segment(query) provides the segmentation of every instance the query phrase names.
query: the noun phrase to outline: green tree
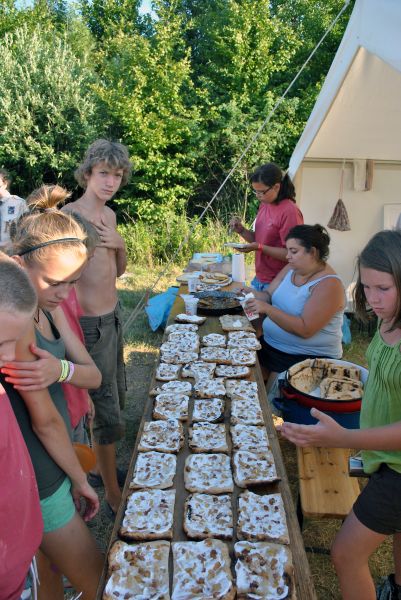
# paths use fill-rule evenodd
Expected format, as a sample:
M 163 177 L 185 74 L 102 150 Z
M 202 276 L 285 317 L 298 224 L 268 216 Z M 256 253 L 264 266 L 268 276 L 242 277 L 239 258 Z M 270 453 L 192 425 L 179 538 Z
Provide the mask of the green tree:
M 94 81 L 93 73 L 74 54 L 63 38 L 55 36 L 55 32 L 44 32 L 39 28 L 31 32 L 26 25 L 4 36 L 0 50 L 3 89 L 8 92 L 0 95 L 0 163 L 16 174 L 15 183 L 20 193 L 24 195 L 42 182 L 62 182 L 71 188 L 74 184 L 73 171 L 83 152 L 96 135 L 97 122 L 97 107 L 91 88 Z
M 129 147 L 134 164 L 134 173 L 131 186 L 125 192 L 129 199 L 124 204 L 125 211 L 151 221 L 164 218 L 166 211 L 182 212 L 193 187 L 193 169 L 197 154 L 195 150 L 198 137 L 198 109 L 191 104 L 192 90 L 189 56 L 182 39 L 182 21 L 173 8 L 160 7 L 158 20 L 154 24 L 154 34 L 148 37 L 135 33 L 119 32 L 102 42 L 102 48 L 99 52 L 99 70 L 102 74 L 101 82 L 95 88 L 110 117 L 109 130 L 112 136 L 121 138 Z

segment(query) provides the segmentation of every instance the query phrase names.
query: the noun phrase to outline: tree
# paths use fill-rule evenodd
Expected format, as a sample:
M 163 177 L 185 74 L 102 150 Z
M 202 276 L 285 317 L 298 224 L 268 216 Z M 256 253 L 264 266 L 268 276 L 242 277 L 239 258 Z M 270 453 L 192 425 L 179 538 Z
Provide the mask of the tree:
M 48 32 L 37 29 L 31 32 L 25 24 L 14 32 L 5 35 L 0 50 L 3 89 L 8 92 L 0 95 L 0 163 L 16 174 L 15 183 L 20 194 L 25 195 L 43 181 L 53 183 L 60 180 L 70 187 L 74 186 L 73 171 L 87 146 L 95 138 L 98 123 L 96 103 L 91 88 L 94 81 L 93 73 L 75 56 L 64 39 L 56 36 L 54 32 Z
M 137 33 L 116 32 L 111 38 L 103 39 L 99 57 L 99 70 L 102 74 L 101 82 L 95 88 L 109 115 L 109 131 L 112 136 L 121 138 L 129 147 L 134 164 L 134 172 L 131 187 L 127 188 L 126 194 L 129 198 L 124 207 L 130 214 L 151 220 L 161 219 L 167 210 L 182 212 L 193 187 L 193 168 L 197 155 L 195 150 L 198 136 L 198 109 L 191 105 L 192 88 L 189 57 L 182 38 L 182 22 L 173 9 L 160 7 L 158 20 L 154 24 L 154 33 L 149 38 Z

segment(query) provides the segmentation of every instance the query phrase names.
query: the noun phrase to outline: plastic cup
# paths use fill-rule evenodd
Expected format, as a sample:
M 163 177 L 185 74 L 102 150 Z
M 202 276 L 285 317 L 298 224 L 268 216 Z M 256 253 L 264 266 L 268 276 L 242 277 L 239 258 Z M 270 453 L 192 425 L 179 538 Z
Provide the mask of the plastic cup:
M 185 311 L 187 315 L 196 315 L 197 313 L 197 307 L 199 300 L 199 299 L 192 296 L 188 298 L 184 299 L 185 309 Z
M 90 447 L 86 445 L 81 443 L 75 442 L 73 445 L 75 451 L 78 459 L 84 472 L 87 473 L 95 467 L 96 463 L 96 457 L 94 451 Z
M 198 276 L 195 276 L 188 278 L 188 289 L 189 293 L 194 293 L 197 291 L 197 287 L 199 283 L 199 278 Z
M 255 320 L 255 319 L 259 318 L 259 314 L 247 309 L 246 304 L 247 301 L 253 298 L 255 298 L 254 294 L 251 292 L 244 296 L 244 299 L 240 301 L 240 303 L 249 321 Z

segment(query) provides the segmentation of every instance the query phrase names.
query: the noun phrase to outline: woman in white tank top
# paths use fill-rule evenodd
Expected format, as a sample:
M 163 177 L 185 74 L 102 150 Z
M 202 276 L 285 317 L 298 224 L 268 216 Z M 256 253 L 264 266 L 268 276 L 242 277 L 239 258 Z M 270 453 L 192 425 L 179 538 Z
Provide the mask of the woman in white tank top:
M 345 302 L 344 288 L 340 279 L 326 261 L 329 251 L 330 238 L 325 228 L 320 225 L 298 225 L 290 230 L 286 238 L 287 256 L 288 265 L 284 267 L 271 283 L 267 292 L 254 292 L 256 298 L 248 301 L 247 308 L 266 316 L 263 322 L 262 348 L 259 352 L 259 358 L 266 380 L 272 381 L 278 372 L 284 371 L 294 364 L 309 357 L 341 358 L 342 354 L 341 344 L 343 313 Z

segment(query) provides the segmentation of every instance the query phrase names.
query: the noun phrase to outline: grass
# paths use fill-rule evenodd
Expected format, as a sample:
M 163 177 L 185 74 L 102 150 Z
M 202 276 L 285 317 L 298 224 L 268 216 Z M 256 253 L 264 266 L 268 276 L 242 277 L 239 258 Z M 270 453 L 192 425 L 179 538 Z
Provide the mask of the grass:
M 126 336 L 125 354 L 126 358 L 128 391 L 125 412 L 127 431 L 125 439 L 120 442 L 117 449 L 119 465 L 128 466 L 145 403 L 148 397 L 148 392 L 151 376 L 157 359 L 162 336 L 160 331 L 152 332 L 149 327 L 146 315 L 142 309 L 134 320 Z M 152 286 L 158 277 L 159 269 L 151 269 L 141 264 L 131 268 L 127 274 L 120 279 L 119 294 L 126 320 L 148 288 Z M 317 594 L 319 600 L 340 600 L 341 596 L 339 592 L 337 579 L 329 557 L 326 555 L 307 553 Z M 304 520 L 303 538 L 306 546 L 329 548 L 341 524 L 336 520 Z M 361 331 L 357 323 L 353 321 L 351 325 L 353 339 L 351 344 L 345 347 L 344 359 L 366 366 L 365 352 L 371 337 L 365 329 Z M 376 580 L 392 571 L 391 543 L 387 540 L 374 555 L 371 561 L 372 574 Z M 298 478 L 295 447 L 287 441 L 281 440 L 281 447 L 295 503 L 298 489 Z M 102 508 L 91 527 L 100 547 L 105 551 L 113 528 Z M 174 266 L 160 278 L 153 292 L 160 293 L 176 283 L 175 276 L 183 270 L 178 266 Z M 216 244 L 211 249 L 220 247 Z

